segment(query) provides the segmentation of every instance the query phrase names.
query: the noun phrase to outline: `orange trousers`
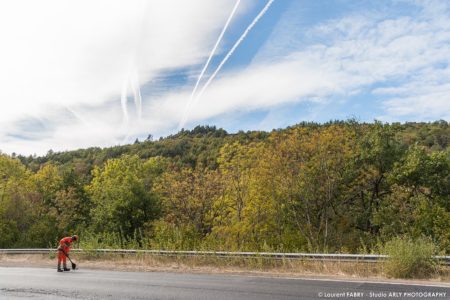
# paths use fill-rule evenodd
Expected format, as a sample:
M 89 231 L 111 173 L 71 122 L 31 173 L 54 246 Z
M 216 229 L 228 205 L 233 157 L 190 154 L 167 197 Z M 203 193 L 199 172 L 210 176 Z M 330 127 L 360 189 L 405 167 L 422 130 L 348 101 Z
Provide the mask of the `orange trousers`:
M 62 261 L 65 266 L 66 264 L 66 259 L 67 259 L 66 255 L 63 253 L 64 252 L 58 249 L 58 265 L 60 265 L 61 261 Z M 65 247 L 67 248 L 62 248 L 65 252 L 67 254 L 69 253 L 70 249 L 71 248 Z

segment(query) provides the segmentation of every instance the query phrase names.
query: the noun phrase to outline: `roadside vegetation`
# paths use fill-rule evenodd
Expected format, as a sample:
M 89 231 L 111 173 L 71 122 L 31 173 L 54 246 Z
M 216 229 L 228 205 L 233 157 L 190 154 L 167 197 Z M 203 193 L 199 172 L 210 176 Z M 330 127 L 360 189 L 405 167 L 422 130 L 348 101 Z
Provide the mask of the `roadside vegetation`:
M 443 265 L 436 265 L 434 271 L 426 276 L 401 276 L 392 276 L 388 271 L 387 263 L 336 261 L 314 261 L 294 259 L 269 259 L 261 257 L 256 258 L 205 256 L 185 256 L 181 255 L 171 256 L 163 256 L 147 254 L 110 254 L 90 252 L 72 253 L 72 257 L 81 269 L 96 269 L 143 272 L 147 271 L 158 272 L 175 272 L 231 274 L 246 274 L 268 276 L 295 277 L 304 276 L 349 277 L 353 278 L 388 279 L 394 278 L 405 279 L 417 278 L 440 282 L 450 282 L 450 269 Z M 55 252 L 50 255 L 29 254 L 15 255 L 0 255 L 0 266 L 46 267 L 55 268 Z
M 432 258 L 437 254 L 436 247 L 433 242 L 425 238 L 421 238 L 414 240 L 408 237 L 398 237 L 386 243 L 384 252 L 389 255 L 389 259 L 385 264 L 385 274 L 390 277 L 397 278 L 427 278 L 435 276 L 439 271 L 439 263 L 436 259 Z
M 408 249 L 410 240 L 419 249 L 406 259 L 414 259 L 418 252 L 428 257 L 430 253 L 450 254 L 450 128 L 447 122 L 392 124 L 366 124 L 351 121 L 322 124 L 304 123 L 270 132 L 241 132 L 234 134 L 208 126 L 199 126 L 190 131 L 182 130 L 178 134 L 154 141 L 151 135 L 144 141 L 137 141 L 133 144 L 102 149 L 94 148 L 57 153 L 50 151 L 44 157 L 0 155 L 0 248 L 25 247 L 53 247 L 61 236 L 76 233 L 80 235 L 80 246 L 84 248 L 120 248 L 200 250 L 371 253 L 383 251 L 394 256 L 402 249 Z M 402 269 L 393 264 L 391 272 Z M 403 267 L 410 262 L 399 262 Z M 416 241 L 428 241 L 422 245 Z M 398 253 L 400 257 L 410 253 Z

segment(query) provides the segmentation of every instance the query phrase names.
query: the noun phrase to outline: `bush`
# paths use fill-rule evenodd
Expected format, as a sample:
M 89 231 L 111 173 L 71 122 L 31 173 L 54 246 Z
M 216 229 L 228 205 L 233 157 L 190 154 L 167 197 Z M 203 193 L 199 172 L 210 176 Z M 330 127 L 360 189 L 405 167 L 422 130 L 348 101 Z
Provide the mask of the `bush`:
M 201 242 L 202 244 L 201 235 L 195 229 L 193 226 L 185 225 L 187 226 L 177 226 L 173 224 L 161 220 L 153 222 L 154 230 L 154 234 L 153 238 L 151 242 L 151 247 L 156 249 L 171 250 L 197 250 L 201 248 Z
M 420 238 L 414 240 L 408 237 L 397 237 L 385 244 L 384 251 L 389 257 L 385 265 L 385 272 L 388 277 L 399 278 L 428 278 L 437 273 L 437 260 L 433 257 L 436 253 L 436 247 L 430 239 Z

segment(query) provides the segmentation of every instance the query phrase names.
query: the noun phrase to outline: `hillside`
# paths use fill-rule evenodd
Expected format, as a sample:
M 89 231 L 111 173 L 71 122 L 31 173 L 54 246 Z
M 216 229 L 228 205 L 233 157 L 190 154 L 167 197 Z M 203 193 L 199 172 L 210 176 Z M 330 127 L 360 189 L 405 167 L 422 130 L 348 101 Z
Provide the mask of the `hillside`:
M 201 125 L 155 141 L 151 138 L 128 145 L 105 148 L 93 148 L 62 152 L 49 151 L 44 157 L 0 156 L 0 248 L 15 247 L 46 247 L 54 243 L 61 235 L 78 232 L 86 244 L 108 247 L 146 247 L 173 249 L 193 249 L 356 252 L 376 250 L 384 243 L 399 235 L 415 238 L 425 236 L 444 252 L 450 253 L 450 127 L 447 122 L 391 124 L 374 123 L 368 124 L 351 121 L 335 121 L 324 124 L 304 123 L 270 132 L 253 131 L 230 134 L 224 130 Z

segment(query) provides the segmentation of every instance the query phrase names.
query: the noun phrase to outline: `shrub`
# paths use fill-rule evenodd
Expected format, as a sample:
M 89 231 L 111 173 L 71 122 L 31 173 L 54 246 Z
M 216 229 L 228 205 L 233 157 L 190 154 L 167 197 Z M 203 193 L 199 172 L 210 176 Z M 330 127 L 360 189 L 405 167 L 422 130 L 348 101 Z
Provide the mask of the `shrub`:
M 397 237 L 385 244 L 384 251 L 389 257 L 385 265 L 385 272 L 388 277 L 401 278 L 428 278 L 437 273 L 437 260 L 433 257 L 436 253 L 436 247 L 430 239 L 420 238 L 414 240 L 408 237 Z
M 161 220 L 153 222 L 154 230 L 154 235 L 151 241 L 151 247 L 156 249 L 173 250 L 198 250 L 201 246 L 201 235 L 195 229 L 193 226 L 186 225 L 184 226 L 177 226 L 173 224 Z

